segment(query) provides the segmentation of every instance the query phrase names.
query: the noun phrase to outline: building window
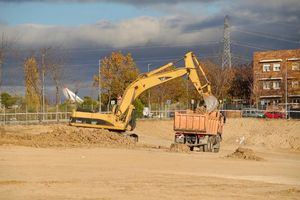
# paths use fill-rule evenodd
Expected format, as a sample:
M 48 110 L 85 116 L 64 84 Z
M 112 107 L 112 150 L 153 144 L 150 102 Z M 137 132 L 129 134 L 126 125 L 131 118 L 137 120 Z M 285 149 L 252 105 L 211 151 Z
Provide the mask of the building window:
M 281 102 L 281 101 L 277 99 L 278 100 L 273 100 L 273 104 L 277 104 Z
M 270 89 L 270 82 L 266 81 L 264 81 L 263 84 L 263 89 L 266 90 Z
M 298 88 L 299 86 L 299 81 L 292 81 L 292 88 Z
M 273 89 L 280 89 L 280 82 L 278 81 L 274 81 L 273 84 Z
M 274 63 L 273 66 L 273 71 L 280 71 L 280 63 Z
M 264 65 L 263 63 L 263 72 L 267 72 L 270 71 L 270 64 L 265 63 Z
M 292 64 L 292 70 L 295 71 L 299 71 L 300 69 L 300 64 L 295 62 L 293 63 Z

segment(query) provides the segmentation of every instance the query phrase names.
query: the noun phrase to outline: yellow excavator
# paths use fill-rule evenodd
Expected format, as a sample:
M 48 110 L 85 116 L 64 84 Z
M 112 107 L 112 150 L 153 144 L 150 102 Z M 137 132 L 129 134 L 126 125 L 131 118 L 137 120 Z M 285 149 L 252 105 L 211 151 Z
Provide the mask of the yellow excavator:
M 155 70 L 142 74 L 133 82 L 128 86 L 123 95 L 120 104 L 114 106 L 111 113 L 99 113 L 76 111 L 74 110 L 70 119 L 70 125 L 74 126 L 106 129 L 112 131 L 120 132 L 131 131 L 135 128 L 135 120 L 133 116 L 134 107 L 133 104 L 136 98 L 138 98 L 142 93 L 151 88 L 177 78 L 187 75 L 189 79 L 195 87 L 199 94 L 203 97 L 207 112 L 211 112 L 218 108 L 218 102 L 215 96 L 212 95 L 211 90 L 211 86 L 198 60 L 193 52 L 190 52 L 184 55 L 184 67 L 176 68 L 174 65 L 183 59 L 178 60 L 174 63 L 169 63 Z

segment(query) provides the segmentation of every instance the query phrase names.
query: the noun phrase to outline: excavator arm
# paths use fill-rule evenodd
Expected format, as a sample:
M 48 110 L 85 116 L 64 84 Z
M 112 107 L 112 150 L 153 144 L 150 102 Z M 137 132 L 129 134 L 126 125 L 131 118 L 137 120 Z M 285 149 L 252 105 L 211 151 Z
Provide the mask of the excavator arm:
M 189 78 L 201 96 L 203 96 L 205 103 L 207 107 L 207 111 L 210 112 L 214 110 L 218 106 L 218 102 L 215 97 L 211 93 L 211 88 L 210 83 L 207 79 L 202 67 L 197 59 L 193 53 L 189 52 L 184 56 L 185 67 L 169 71 L 163 72 L 162 71 L 168 69 L 166 68 L 174 67 L 174 63 L 169 63 L 157 69 L 145 74 L 140 77 L 130 85 L 128 87 L 125 92 L 119 107 L 117 111 L 116 115 L 121 117 L 125 114 L 127 110 L 137 97 L 146 90 L 147 90 L 153 87 L 169 81 L 183 76 L 187 74 Z
M 134 108 L 133 104 L 136 98 L 140 95 L 145 91 L 153 87 L 164 83 L 177 78 L 187 75 L 193 84 L 200 95 L 203 96 L 208 112 L 210 112 L 216 109 L 218 105 L 217 99 L 211 94 L 211 90 L 210 83 L 207 78 L 199 62 L 193 53 L 190 52 L 185 55 L 184 60 L 185 66 L 181 68 L 175 68 L 174 63 L 169 63 L 157 69 L 139 76 L 138 79 L 133 82 L 128 86 L 123 95 L 121 103 L 113 109 L 112 113 L 87 113 L 75 111 L 72 113 L 71 120 L 70 124 L 76 126 L 81 126 L 99 128 L 103 128 L 111 130 L 115 130 L 124 131 L 128 128 L 128 125 L 132 117 L 131 115 Z M 171 70 L 166 71 L 169 67 Z

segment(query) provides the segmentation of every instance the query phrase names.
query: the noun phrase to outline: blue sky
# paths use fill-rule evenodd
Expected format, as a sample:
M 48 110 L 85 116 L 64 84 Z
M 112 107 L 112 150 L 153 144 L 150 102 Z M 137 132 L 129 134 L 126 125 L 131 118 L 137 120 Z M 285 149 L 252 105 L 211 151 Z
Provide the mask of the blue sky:
M 103 19 L 114 21 L 121 20 L 128 18 L 132 18 L 140 16 L 159 16 L 163 13 L 145 7 L 143 8 L 127 4 L 109 3 L 47 3 L 38 2 L 16 3 L 8 3 L 0 2 L 0 19 L 5 22 L 11 25 L 30 24 L 60 25 L 73 26 L 84 24 L 92 24 L 97 22 L 98 20 Z

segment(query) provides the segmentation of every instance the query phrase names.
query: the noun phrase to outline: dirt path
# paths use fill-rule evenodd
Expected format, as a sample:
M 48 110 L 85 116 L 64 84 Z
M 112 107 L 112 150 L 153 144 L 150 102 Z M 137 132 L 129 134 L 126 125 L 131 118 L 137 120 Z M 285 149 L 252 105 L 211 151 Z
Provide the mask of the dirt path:
M 0 199 L 137 199 L 257 199 L 300 199 L 300 154 L 297 149 L 299 142 L 299 122 L 292 121 L 284 125 L 276 125 L 275 121 L 255 121 L 251 120 L 241 121 L 234 119 L 228 121 L 225 132 L 221 150 L 218 154 L 201 152 L 181 153 L 167 152 L 165 148 L 115 148 L 100 147 L 95 146 L 55 147 L 42 148 L 7 145 L 0 146 Z M 139 121 L 136 131 L 140 136 L 140 143 L 150 145 L 168 147 L 173 140 L 172 121 Z M 239 144 L 235 141 L 242 136 L 246 137 L 244 146 L 254 149 L 255 154 L 263 159 L 262 161 L 235 159 L 225 157 L 236 149 Z M 37 126 L 24 127 L 20 126 L 16 127 L 2 127 L 1 131 L 10 134 L 21 135 L 25 129 L 26 134 L 35 134 L 51 132 L 52 126 L 41 127 Z M 268 143 L 260 138 L 271 138 L 271 134 L 281 140 Z M 285 140 L 281 133 L 293 140 Z M 282 144 L 275 148 L 273 144 Z M 267 126 L 272 126 L 271 132 Z M 74 139 L 74 135 L 67 134 Z

